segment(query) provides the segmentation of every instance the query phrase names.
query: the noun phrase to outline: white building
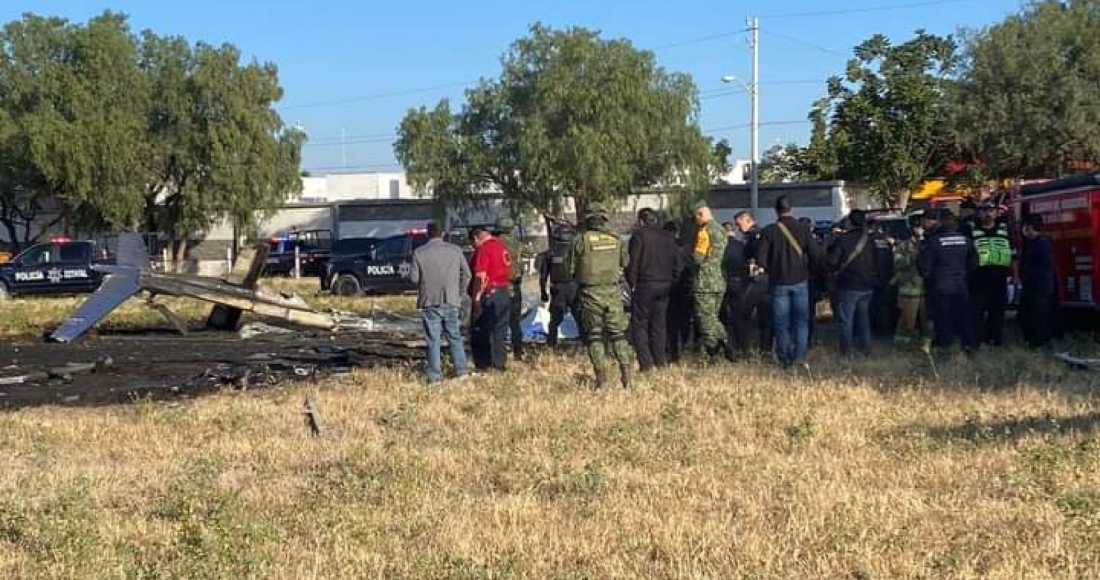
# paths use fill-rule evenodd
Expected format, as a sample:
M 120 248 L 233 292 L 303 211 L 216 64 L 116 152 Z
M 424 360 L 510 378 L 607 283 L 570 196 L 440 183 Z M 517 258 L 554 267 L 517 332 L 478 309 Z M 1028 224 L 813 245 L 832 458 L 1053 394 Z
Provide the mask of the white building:
M 373 173 L 334 173 L 323 176 L 302 178 L 303 189 L 301 195 L 290 200 L 293 203 L 321 203 L 350 200 L 409 199 L 421 199 L 406 180 L 404 173 Z

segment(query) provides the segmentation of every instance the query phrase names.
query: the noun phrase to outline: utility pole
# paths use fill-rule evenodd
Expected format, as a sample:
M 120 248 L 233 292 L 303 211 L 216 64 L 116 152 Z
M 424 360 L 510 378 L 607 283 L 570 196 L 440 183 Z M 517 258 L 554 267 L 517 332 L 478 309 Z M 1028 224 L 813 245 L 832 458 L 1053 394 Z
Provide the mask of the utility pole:
M 750 207 L 754 218 L 759 219 L 759 114 L 759 31 L 758 18 L 752 17 L 749 21 L 748 26 L 750 33 L 750 44 L 752 51 L 752 78 L 750 86 L 751 108 L 751 140 Z

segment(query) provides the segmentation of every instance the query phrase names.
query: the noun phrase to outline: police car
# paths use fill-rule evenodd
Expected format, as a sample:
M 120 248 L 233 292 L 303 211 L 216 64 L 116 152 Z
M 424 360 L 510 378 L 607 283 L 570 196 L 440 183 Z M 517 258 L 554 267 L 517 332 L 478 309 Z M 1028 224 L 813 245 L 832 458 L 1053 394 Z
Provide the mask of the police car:
M 363 293 L 398 293 L 416 290 L 415 285 L 409 280 L 412 264 L 412 252 L 429 241 L 425 230 L 415 230 L 398 235 L 380 239 L 358 238 L 362 243 L 361 251 L 352 253 L 343 248 L 349 240 L 340 240 L 334 243 L 332 256 L 321 279 L 321 288 L 342 296 L 351 296 Z
M 300 261 L 300 275 L 305 276 L 320 276 L 324 271 L 325 266 L 330 257 L 332 246 L 331 231 L 326 229 L 316 229 L 314 230 L 294 230 L 274 236 L 269 241 L 269 252 L 266 264 L 266 274 L 274 276 L 291 276 L 294 270 L 295 250 Z
M 102 275 L 91 268 L 93 264 L 109 263 L 108 259 L 100 257 L 95 243 L 90 241 L 73 241 L 63 237 L 53 237 L 50 242 L 33 245 L 17 255 L 10 261 L 0 265 L 0 299 L 18 295 L 45 295 L 89 293 L 98 288 L 102 280 Z

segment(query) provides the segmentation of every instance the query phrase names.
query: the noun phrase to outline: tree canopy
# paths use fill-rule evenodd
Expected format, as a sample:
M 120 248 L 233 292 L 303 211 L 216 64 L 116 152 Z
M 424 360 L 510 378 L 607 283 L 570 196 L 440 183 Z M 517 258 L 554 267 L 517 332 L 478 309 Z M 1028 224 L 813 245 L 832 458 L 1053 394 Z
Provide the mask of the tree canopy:
M 876 34 L 856 47 L 843 77 L 835 76 L 828 80 L 828 96 L 816 104 L 810 116 L 815 126 L 808 151 L 809 161 L 825 176 L 866 183 L 881 202 L 896 206 L 904 194 L 925 179 L 937 173 L 942 165 L 945 145 L 950 139 L 948 95 L 956 62 L 956 45 L 953 39 L 917 31 L 915 38 L 895 46 L 884 36 Z
M 274 64 L 243 63 L 240 51 L 231 45 L 214 47 L 175 37 L 160 37 L 150 31 L 133 34 L 126 16 L 108 11 L 82 24 L 30 14 L 0 29 L 0 220 L 12 241 L 27 242 L 42 234 L 33 225 L 47 208 L 58 217 L 43 229 L 62 223 L 69 230 L 90 231 L 144 228 L 176 239 L 206 228 L 224 217 L 245 228 L 255 223 L 257 212 L 275 207 L 301 187 L 297 175 L 303 134 L 286 128 L 272 107 L 282 96 Z
M 581 207 L 590 202 L 621 198 L 642 187 L 666 183 L 704 186 L 712 177 L 719 160 L 729 154 L 702 136 L 697 122 L 698 92 L 689 76 L 660 68 L 651 52 L 638 50 L 626 39 L 603 40 L 597 32 L 581 28 L 557 30 L 536 23 L 527 37 L 515 41 L 503 58 L 500 77 L 483 81 L 466 93 L 466 103 L 455 113 L 447 100 L 432 108 L 411 109 L 399 125 L 395 152 L 414 186 L 431 189 L 442 203 L 452 206 L 475 204 L 499 195 L 512 208 L 530 207 L 549 214 L 559 214 L 569 196 Z
M 1075 0 L 1071 2 L 1039 2 L 995 25 L 969 36 L 955 101 L 955 116 L 952 123 L 958 141 L 972 149 L 994 177 L 1053 177 L 1100 163 L 1100 104 L 1095 90 L 1100 83 L 1100 2 Z

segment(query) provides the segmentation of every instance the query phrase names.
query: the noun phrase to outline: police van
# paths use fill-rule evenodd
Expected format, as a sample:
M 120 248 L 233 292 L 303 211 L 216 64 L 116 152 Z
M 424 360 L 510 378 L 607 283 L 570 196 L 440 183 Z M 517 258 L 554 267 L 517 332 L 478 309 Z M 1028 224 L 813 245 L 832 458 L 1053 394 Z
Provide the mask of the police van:
M 63 237 L 53 237 L 50 242 L 33 245 L 20 253 L 8 262 L 0 265 L 0 299 L 18 295 L 48 295 L 90 293 L 98 288 L 102 280 L 102 275 L 91 268 L 93 264 L 110 263 L 109 259 L 101 255 L 94 241 L 73 241 Z
M 349 253 L 341 248 L 347 240 L 340 240 L 334 243 L 332 256 L 321 279 L 321 288 L 341 296 L 353 296 L 362 293 L 380 294 L 413 291 L 417 287 L 409 280 L 413 251 L 429 241 L 425 230 L 414 230 L 399 235 L 378 239 L 364 238 L 358 252 Z

